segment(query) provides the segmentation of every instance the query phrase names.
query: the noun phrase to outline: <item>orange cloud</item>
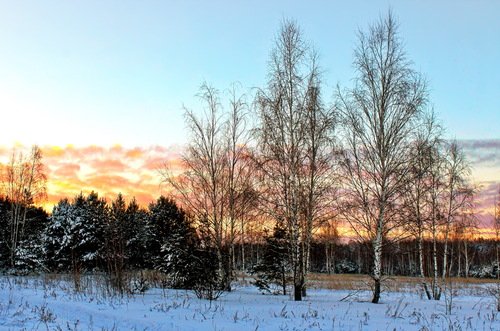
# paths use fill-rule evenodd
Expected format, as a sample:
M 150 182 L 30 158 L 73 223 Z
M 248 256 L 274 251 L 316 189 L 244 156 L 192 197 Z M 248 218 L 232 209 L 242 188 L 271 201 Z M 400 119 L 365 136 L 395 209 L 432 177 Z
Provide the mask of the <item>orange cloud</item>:
M 113 159 L 98 159 L 96 160 L 92 160 L 90 164 L 94 169 L 98 169 L 103 170 L 107 172 L 121 172 L 127 169 L 127 167 L 124 163 L 119 160 Z
M 144 156 L 144 152 L 141 148 L 137 147 L 127 151 L 125 154 L 126 157 L 130 159 L 139 159 L 143 157 Z
M 42 204 L 48 211 L 52 211 L 52 206 L 64 197 L 72 198 L 81 192 L 85 194 L 95 191 L 108 199 L 114 199 L 119 191 L 128 199 L 134 197 L 141 205 L 146 206 L 157 198 L 161 193 L 168 193 L 168 188 L 161 185 L 162 178 L 158 170 L 162 169 L 166 166 L 175 174 L 182 170 L 182 163 L 180 158 L 182 146 L 153 146 L 128 148 L 120 145 L 108 147 L 94 145 L 82 147 L 67 145 L 65 146 L 42 146 L 44 162 L 48 179 L 48 200 Z M 492 223 L 492 209 L 500 184 L 500 140 L 491 140 L 487 141 L 461 141 L 464 151 L 471 161 L 473 176 L 476 183 L 481 185 L 479 194 L 476 198 L 477 208 L 476 214 L 481 221 L 481 234 L 487 233 Z M 12 153 L 12 147 L 0 146 L 0 171 L 9 160 Z M 24 147 L 15 145 L 18 150 Z M 29 146 L 25 147 L 29 152 Z
M 79 164 L 71 163 L 63 163 L 58 166 L 54 165 L 53 175 L 57 177 L 61 177 L 72 178 L 76 177 L 79 170 L 80 170 L 80 166 Z
M 128 148 L 118 145 L 109 147 L 95 146 L 78 147 L 71 145 L 66 146 L 42 146 L 43 159 L 48 179 L 47 185 L 48 193 L 48 200 L 40 204 L 47 210 L 51 211 L 54 204 L 63 198 L 72 198 L 81 192 L 85 194 L 95 191 L 109 200 L 114 199 L 120 191 L 128 199 L 135 197 L 139 204 L 146 206 L 153 201 L 162 193 L 160 185 L 161 177 L 157 171 L 171 158 L 175 158 L 179 155 L 180 147 L 169 148 L 160 146 L 140 147 Z M 0 171 L 8 161 L 12 152 L 12 148 L 0 146 Z M 30 147 L 16 146 L 16 149 L 28 148 Z
M 42 149 L 43 151 L 44 156 L 47 158 L 55 158 L 62 157 L 66 151 L 65 149 L 58 146 L 47 146 Z

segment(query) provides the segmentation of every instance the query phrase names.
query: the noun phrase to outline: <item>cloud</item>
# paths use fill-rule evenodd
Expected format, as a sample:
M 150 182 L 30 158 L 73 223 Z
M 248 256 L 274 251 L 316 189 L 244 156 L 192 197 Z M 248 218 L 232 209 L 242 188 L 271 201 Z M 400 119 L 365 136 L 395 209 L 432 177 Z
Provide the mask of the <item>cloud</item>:
M 98 159 L 90 161 L 90 166 L 92 166 L 92 168 L 101 170 L 107 172 L 122 172 L 126 170 L 127 170 L 127 166 L 122 161 L 115 159 Z
M 42 146 L 43 159 L 48 179 L 47 187 L 48 191 L 48 200 L 42 204 L 49 212 L 53 205 L 63 198 L 73 199 L 73 197 L 81 192 L 85 194 L 95 191 L 109 200 L 114 199 L 120 191 L 128 199 L 135 198 L 141 205 L 146 206 L 153 201 L 162 193 L 161 182 L 161 177 L 158 171 L 167 163 L 174 164 L 179 167 L 178 159 L 181 151 L 181 146 L 166 147 L 162 146 L 153 146 L 128 148 L 118 145 L 107 147 L 94 145 L 79 147 L 71 145 L 65 146 Z M 12 148 L 0 146 L 0 170 L 8 161 L 12 152 Z M 25 149 L 29 152 L 29 146 L 16 146 L 16 149 Z
M 58 165 L 54 165 L 53 175 L 59 178 L 60 177 L 73 178 L 77 177 L 77 174 L 80 169 L 80 165 L 75 163 L 62 163 Z
M 70 145 L 64 146 L 43 146 L 42 150 L 48 179 L 48 199 L 43 206 L 48 210 L 52 210 L 52 205 L 65 197 L 71 199 L 81 192 L 85 194 L 95 191 L 109 200 L 114 199 L 120 191 L 128 200 L 134 197 L 141 205 L 146 206 L 160 195 L 168 192 L 168 188 L 161 185 L 162 179 L 159 171 L 166 166 L 175 174 L 183 169 L 180 157 L 183 148 L 179 145 L 171 146 L 141 146 L 130 148 L 119 145 L 107 147 L 94 145 L 81 147 Z M 476 197 L 477 215 L 480 219 L 482 228 L 489 227 L 493 219 L 492 211 L 500 183 L 500 140 L 463 140 L 459 142 L 473 166 L 472 172 L 475 182 L 479 187 L 479 191 Z M 0 146 L 0 172 L 12 154 L 12 147 Z M 30 147 L 14 146 L 18 149 L 25 148 L 28 153 Z
M 496 166 L 500 167 L 500 139 L 492 139 L 488 140 L 458 140 L 459 145 L 463 148 L 464 152 L 473 165 L 490 166 Z
M 144 150 L 138 147 L 132 149 L 127 151 L 125 154 L 126 158 L 131 159 L 141 159 L 144 155 Z

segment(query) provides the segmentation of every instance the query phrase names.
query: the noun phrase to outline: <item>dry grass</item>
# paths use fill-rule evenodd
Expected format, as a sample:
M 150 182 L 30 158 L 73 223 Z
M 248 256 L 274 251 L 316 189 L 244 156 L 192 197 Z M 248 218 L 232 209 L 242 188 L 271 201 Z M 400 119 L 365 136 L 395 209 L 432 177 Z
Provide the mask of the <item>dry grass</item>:
M 366 275 L 352 274 L 329 274 L 311 273 L 308 277 L 308 283 L 311 288 L 320 288 L 336 290 L 370 290 L 372 282 L 370 276 Z M 419 288 L 422 282 L 421 278 L 415 277 L 395 276 L 385 277 L 385 278 L 383 283 L 386 289 L 392 291 L 402 292 Z M 454 289 L 470 289 L 483 287 L 485 285 L 495 283 L 496 279 L 462 278 L 454 277 L 447 280 L 447 282 L 452 282 Z M 426 278 L 426 283 L 431 284 L 431 279 Z
M 370 288 L 369 284 L 371 279 L 368 275 L 348 274 L 329 274 L 312 273 L 308 275 L 308 283 L 309 287 L 315 288 L 319 288 L 337 290 L 355 290 L 364 289 L 369 290 Z

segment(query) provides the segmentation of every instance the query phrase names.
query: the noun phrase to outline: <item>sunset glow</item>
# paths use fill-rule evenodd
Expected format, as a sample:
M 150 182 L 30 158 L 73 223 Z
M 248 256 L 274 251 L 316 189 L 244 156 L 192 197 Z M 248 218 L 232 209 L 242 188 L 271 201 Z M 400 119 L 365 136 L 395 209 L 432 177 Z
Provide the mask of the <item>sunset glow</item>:
M 14 148 L 23 149 L 35 144 L 42 147 L 48 179 L 48 200 L 42 204 L 49 212 L 59 199 L 94 190 L 111 200 L 121 191 L 128 199 L 135 197 L 143 207 L 164 192 L 158 170 L 168 161 L 174 169 L 180 169 L 179 153 L 188 139 L 183 117 L 183 105 L 198 112 L 200 104 L 196 94 L 200 85 L 205 81 L 224 91 L 232 82 L 240 82 L 250 97 L 254 88 L 265 84 L 269 52 L 272 48 L 275 32 L 284 17 L 297 20 L 307 38 L 318 50 L 323 74 L 325 102 L 330 103 L 336 85 L 347 86 L 353 77 L 352 60 L 357 31 L 391 8 L 401 23 L 401 32 L 409 57 L 428 82 L 430 92 L 429 101 L 446 130 L 446 139 L 459 139 L 472 164 L 472 181 L 480 187 L 478 215 L 484 228 L 491 226 L 492 205 L 500 182 L 500 142 L 498 132 L 500 117 L 498 100 L 500 44 L 491 41 L 497 39 L 500 28 L 497 3 L 483 3 L 442 1 L 431 6 L 417 2 L 372 1 L 368 2 L 322 3 L 321 10 L 306 3 L 291 1 L 255 2 L 156 2 L 147 6 L 134 2 L 106 3 L 59 3 L 50 1 L 29 3 L 5 2 L 0 5 L 0 106 L 4 125 L 0 131 L 0 162 L 5 163 Z
M 182 166 L 180 160 L 182 146 L 172 146 L 168 147 L 156 146 L 130 148 L 117 145 L 106 147 L 94 145 L 79 147 L 72 145 L 64 146 L 42 146 L 48 180 L 47 184 L 48 196 L 41 204 L 48 212 L 52 212 L 52 207 L 62 198 L 72 198 L 81 192 L 86 194 L 94 190 L 109 200 L 114 199 L 121 192 L 127 200 L 135 198 L 142 207 L 147 207 L 149 203 L 155 200 L 162 194 L 168 193 L 168 188 L 163 185 L 160 171 L 167 166 L 174 171 L 182 171 Z M 474 184 L 478 186 L 479 190 L 476 200 L 477 205 L 476 214 L 480 221 L 479 228 L 474 230 L 476 236 L 485 238 L 493 236 L 492 222 L 494 210 L 493 205 L 498 193 L 500 182 L 497 177 L 500 172 L 500 141 L 461 141 L 462 145 L 466 154 L 472 165 L 472 179 Z M 6 164 L 14 148 L 20 151 L 29 148 L 18 143 L 16 146 L 0 146 L 0 164 Z M 355 236 L 348 225 L 341 225 L 338 230 L 341 235 L 347 238 Z
M 118 193 L 122 193 L 127 200 L 135 197 L 139 204 L 146 206 L 151 202 L 155 200 L 164 192 L 161 183 L 161 177 L 158 171 L 167 165 L 175 167 L 180 147 L 170 147 L 170 148 L 155 146 L 143 148 L 127 148 L 117 145 L 110 147 L 93 146 L 77 147 L 70 145 L 66 146 L 46 146 L 42 147 L 48 180 L 47 184 L 48 200 L 41 203 L 47 211 L 51 211 L 54 204 L 63 198 L 72 198 L 81 192 L 86 194 L 94 190 L 109 200 L 114 199 Z M 7 163 L 12 151 L 7 148 L 0 148 L 0 159 L 3 164 Z M 23 146 L 17 146 L 16 150 L 22 150 Z

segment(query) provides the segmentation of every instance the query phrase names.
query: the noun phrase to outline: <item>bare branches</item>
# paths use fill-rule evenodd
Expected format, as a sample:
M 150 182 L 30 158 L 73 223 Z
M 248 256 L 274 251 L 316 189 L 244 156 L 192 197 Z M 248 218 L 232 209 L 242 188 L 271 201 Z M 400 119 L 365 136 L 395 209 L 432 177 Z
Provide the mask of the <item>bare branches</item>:
M 46 183 L 47 179 L 42 161 L 43 156 L 39 147 L 34 145 L 28 157 L 25 157 L 22 152 L 13 151 L 10 161 L 6 168 L 6 172 L 3 179 L 7 198 L 12 202 L 9 220 L 9 229 L 10 237 L 7 241 L 10 253 L 10 263 L 12 267 L 15 265 L 15 258 L 19 244 L 24 238 L 24 234 L 27 212 L 28 208 L 37 202 L 43 201 L 46 197 Z
M 361 227 L 372 241 L 374 262 L 373 275 L 375 282 L 374 303 L 378 302 L 380 294 L 381 260 L 383 242 L 393 228 L 397 227 L 401 219 L 394 211 L 397 207 L 398 199 L 402 192 L 410 168 L 413 131 L 426 103 L 426 88 L 423 80 L 418 73 L 411 68 L 397 33 L 397 25 L 391 13 L 387 17 L 369 28 L 369 33 L 359 32 L 359 42 L 354 54 L 354 66 L 357 72 L 354 88 L 344 94 L 339 95 L 338 107 L 343 119 L 345 151 L 345 158 L 342 163 L 346 176 L 347 203 L 350 207 L 346 215 L 347 220 L 357 227 Z
M 256 101 L 259 120 L 256 135 L 258 155 L 254 160 L 260 175 L 261 205 L 272 219 L 285 225 L 290 243 L 290 261 L 293 273 L 296 300 L 301 300 L 308 266 L 309 251 L 313 230 L 332 217 L 332 198 L 336 189 L 335 178 L 332 174 L 334 157 L 333 131 L 335 124 L 334 112 L 323 105 L 321 93 L 321 76 L 316 53 L 304 40 L 297 24 L 292 21 L 284 21 L 275 41 L 275 47 L 271 54 L 267 88 L 258 92 Z
M 164 179 L 170 186 L 189 212 L 195 217 L 199 224 L 198 229 L 206 240 L 206 244 L 215 248 L 219 259 L 219 270 L 221 274 L 224 288 L 230 289 L 230 284 L 234 262 L 234 242 L 238 232 L 243 233 L 243 226 L 238 230 L 237 226 L 249 211 L 252 202 L 248 197 L 253 193 L 247 145 L 249 137 L 246 126 L 247 106 L 245 95 L 238 95 L 236 85 L 228 92 L 229 96 L 228 109 L 226 113 L 220 100 L 220 93 L 214 88 L 205 83 L 201 86 L 199 95 L 203 108 L 203 113 L 199 115 L 193 111 L 186 108 L 185 113 L 186 123 L 190 136 L 189 144 L 182 156 L 182 163 L 184 170 L 180 175 L 176 176 L 166 168 L 163 173 Z

